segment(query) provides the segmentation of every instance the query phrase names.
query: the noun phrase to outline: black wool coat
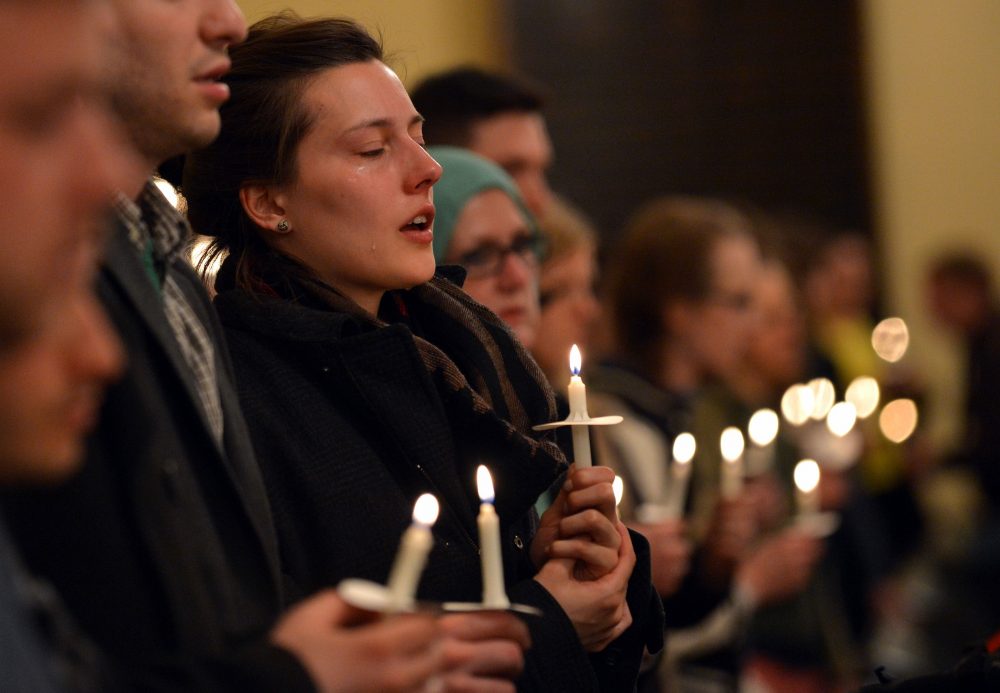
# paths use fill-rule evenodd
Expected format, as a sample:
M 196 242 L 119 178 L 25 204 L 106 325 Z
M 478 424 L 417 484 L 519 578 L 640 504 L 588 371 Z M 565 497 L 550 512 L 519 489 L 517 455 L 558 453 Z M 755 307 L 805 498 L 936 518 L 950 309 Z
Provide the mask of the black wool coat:
M 610 680 L 605 690 L 632 690 L 635 676 L 628 665 L 593 663 L 581 646 L 569 619 L 544 588 L 530 578 L 536 573 L 527 553 L 537 520 L 532 503 L 566 467 L 562 456 L 530 456 L 513 441 L 497 441 L 493 423 L 473 415 L 471 403 L 441 388 L 422 361 L 413 334 L 420 333 L 460 365 L 466 356 L 460 342 L 469 335 L 452 333 L 435 322 L 441 318 L 406 292 L 399 293 L 407 318 L 380 328 L 314 302 L 299 303 L 223 289 L 215 300 L 234 361 L 239 392 L 273 507 L 288 595 L 307 593 L 353 576 L 385 583 L 401 535 L 409 523 L 414 501 L 423 491 L 436 494 L 442 510 L 433 532 L 436 540 L 418 590 L 419 599 L 478 602 L 482 586 L 476 525 L 479 502 L 475 484 L 476 465 L 486 464 L 493 475 L 501 524 L 506 586 L 511 600 L 540 607 L 546 615 L 527 619 L 533 641 L 519 689 L 546 691 L 591 691 Z M 504 326 L 497 342 L 502 349 L 513 349 L 513 338 Z M 643 643 L 632 642 L 637 664 Z M 615 659 L 629 659 L 616 651 Z
M 124 228 L 118 227 L 111 239 L 98 284 L 99 295 L 126 349 L 128 361 L 124 376 L 108 390 L 97 428 L 87 442 L 86 460 L 77 475 L 57 487 L 7 494 L 3 504 L 12 533 L 30 569 L 54 583 L 79 625 L 104 651 L 117 685 L 126 690 L 229 691 L 311 691 L 315 689 L 303 668 L 289 653 L 266 644 L 266 635 L 280 612 L 281 602 L 277 546 L 266 495 L 232 381 L 232 371 L 216 316 L 199 279 L 180 258 L 169 267 L 214 341 L 225 430 L 223 444 L 217 444 L 199 406 L 193 378 L 167 322 L 161 300 Z

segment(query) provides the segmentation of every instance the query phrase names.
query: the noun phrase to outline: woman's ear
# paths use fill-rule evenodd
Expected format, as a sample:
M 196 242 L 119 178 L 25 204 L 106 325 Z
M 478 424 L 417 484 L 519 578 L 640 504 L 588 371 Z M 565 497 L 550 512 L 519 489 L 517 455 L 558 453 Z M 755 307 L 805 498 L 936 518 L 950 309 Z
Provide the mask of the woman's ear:
M 239 192 L 240 201 L 245 212 L 256 225 L 265 231 L 280 234 L 286 234 L 290 229 L 290 223 L 286 218 L 282 201 L 272 186 L 257 184 L 243 186 Z

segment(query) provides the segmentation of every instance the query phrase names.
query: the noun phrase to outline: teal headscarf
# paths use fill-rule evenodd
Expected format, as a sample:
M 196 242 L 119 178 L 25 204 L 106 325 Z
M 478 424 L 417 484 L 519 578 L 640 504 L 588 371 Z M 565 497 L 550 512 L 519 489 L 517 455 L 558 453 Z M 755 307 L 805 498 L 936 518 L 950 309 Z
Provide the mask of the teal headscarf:
M 454 233 L 455 224 L 466 204 L 474 197 L 485 190 L 500 189 L 512 199 L 520 210 L 530 231 L 537 236 L 537 227 L 533 217 L 525 205 L 515 183 L 505 171 L 492 162 L 465 149 L 449 146 L 433 146 L 428 148 L 428 152 L 443 168 L 442 178 L 432 187 L 436 214 L 433 225 L 433 250 L 436 261 L 442 264 Z

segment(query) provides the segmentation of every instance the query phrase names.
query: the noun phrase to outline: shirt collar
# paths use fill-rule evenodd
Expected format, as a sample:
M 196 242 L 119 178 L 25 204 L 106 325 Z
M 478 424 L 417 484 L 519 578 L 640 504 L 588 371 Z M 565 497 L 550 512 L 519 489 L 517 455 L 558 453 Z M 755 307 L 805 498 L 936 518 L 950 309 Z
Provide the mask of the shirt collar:
M 137 199 L 133 200 L 119 192 L 116 197 L 115 204 L 116 212 L 127 231 L 130 239 L 140 252 L 144 252 L 148 242 L 152 239 L 154 255 L 166 262 L 171 261 L 181 254 L 191 236 L 191 229 L 184 216 L 170 204 L 152 180 L 148 180 Z

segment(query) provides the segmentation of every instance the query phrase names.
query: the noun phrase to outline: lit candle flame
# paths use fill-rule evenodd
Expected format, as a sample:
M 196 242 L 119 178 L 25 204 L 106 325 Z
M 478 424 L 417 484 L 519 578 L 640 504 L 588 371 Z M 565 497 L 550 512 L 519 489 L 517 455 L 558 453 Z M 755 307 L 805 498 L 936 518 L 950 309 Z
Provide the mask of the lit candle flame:
M 493 503 L 495 498 L 494 488 L 491 476 L 487 468 L 483 465 L 479 465 L 477 469 L 477 484 L 479 496 L 482 502 Z
M 696 451 L 696 441 L 694 437 L 691 433 L 681 433 L 675 439 L 673 443 L 673 458 L 676 463 L 683 464 L 687 464 L 691 462 Z
M 859 418 L 864 419 L 871 415 L 877 407 L 880 399 L 880 390 L 877 381 L 869 376 L 860 376 L 852 381 L 845 392 L 845 400 L 852 403 L 855 407 Z
M 413 521 L 421 525 L 428 527 L 432 526 L 435 522 L 439 513 L 439 504 L 435 496 L 426 492 L 420 496 L 416 502 L 413 513 Z
M 573 344 L 571 348 L 569 358 L 570 368 L 572 375 L 577 376 L 579 375 L 582 367 L 582 358 L 581 353 L 577 345 Z
M 818 486 L 820 479 L 820 468 L 816 461 L 809 459 L 803 459 L 795 466 L 793 474 L 795 484 L 798 489 L 804 493 L 810 493 Z
M 775 438 L 779 429 L 779 419 L 777 414 L 773 410 L 764 408 L 754 413 L 749 422 L 748 427 L 749 438 L 758 446 L 763 447 L 770 444 Z
M 612 484 L 615 500 L 616 506 L 620 505 L 623 496 L 624 488 L 623 481 L 620 477 L 616 475 Z
M 781 405 L 782 413 L 789 422 L 797 426 L 806 422 L 811 415 L 814 408 L 814 396 L 810 387 L 803 384 L 795 384 L 788 388 L 782 398 Z
M 881 321 L 874 329 L 872 335 L 872 346 L 879 357 L 891 363 L 899 361 L 907 351 L 909 343 L 909 335 L 908 328 L 904 320 L 898 317 L 890 317 Z
M 826 424 L 831 433 L 839 437 L 845 437 L 853 428 L 857 419 L 857 411 L 854 404 L 845 401 L 838 403 L 831 408 L 827 417 Z
M 728 427 L 722 432 L 720 440 L 720 446 L 722 455 L 725 460 L 731 462 L 739 458 L 743 453 L 745 445 L 743 434 L 737 427 Z
M 819 421 L 825 418 L 835 403 L 836 399 L 835 388 L 832 382 L 826 378 L 817 378 L 810 381 L 807 385 L 813 396 L 813 406 L 809 416 L 814 420 Z
M 912 435 L 916 428 L 918 421 L 918 410 L 915 402 L 910 399 L 899 399 L 889 402 L 883 409 L 879 418 L 879 424 L 882 432 L 891 442 L 902 443 Z

